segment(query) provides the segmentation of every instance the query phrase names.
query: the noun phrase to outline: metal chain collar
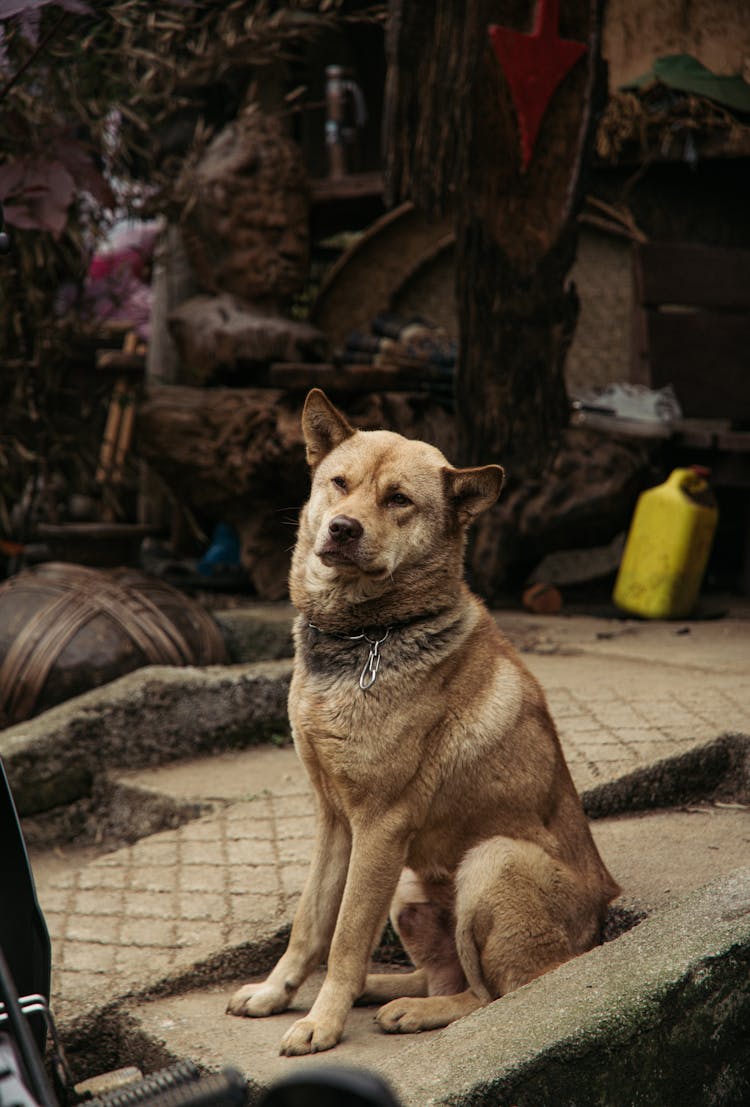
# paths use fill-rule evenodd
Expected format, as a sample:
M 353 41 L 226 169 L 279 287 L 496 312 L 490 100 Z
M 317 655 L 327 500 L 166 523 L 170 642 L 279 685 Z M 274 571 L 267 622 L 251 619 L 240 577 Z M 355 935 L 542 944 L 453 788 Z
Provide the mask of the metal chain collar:
M 368 657 L 362 670 L 358 681 L 361 691 L 367 691 L 374 684 L 378 674 L 381 659 L 380 646 L 388 639 L 392 627 L 387 627 L 382 637 L 378 638 L 371 638 L 364 630 L 356 635 L 346 635 L 325 631 L 309 621 L 308 626 L 319 633 L 326 634 L 342 640 L 355 641 L 365 640 L 370 646 Z

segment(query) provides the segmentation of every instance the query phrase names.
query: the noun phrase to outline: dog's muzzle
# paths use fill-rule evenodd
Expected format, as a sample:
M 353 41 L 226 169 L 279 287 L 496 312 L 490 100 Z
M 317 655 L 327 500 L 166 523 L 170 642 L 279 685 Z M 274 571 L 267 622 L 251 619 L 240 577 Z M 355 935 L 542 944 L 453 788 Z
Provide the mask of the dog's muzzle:
M 329 524 L 328 531 L 330 540 L 338 546 L 342 546 L 354 543 L 359 540 L 364 532 L 361 523 L 356 519 L 342 514 L 334 517 Z
M 316 552 L 326 565 L 346 564 L 356 565 L 358 561 L 358 553 L 359 541 L 365 531 L 362 525 L 357 519 L 342 514 L 336 516 L 330 521 L 326 538 L 321 548 Z

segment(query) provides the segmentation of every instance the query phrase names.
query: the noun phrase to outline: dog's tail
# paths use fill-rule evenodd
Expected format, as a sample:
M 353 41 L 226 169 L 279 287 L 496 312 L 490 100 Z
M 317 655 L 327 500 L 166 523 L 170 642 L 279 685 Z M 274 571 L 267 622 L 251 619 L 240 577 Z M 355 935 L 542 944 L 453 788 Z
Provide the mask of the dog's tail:
M 487 1003 L 491 1002 L 495 997 L 492 995 L 485 982 L 480 959 L 479 946 L 474 934 L 472 921 L 468 920 L 457 926 L 455 935 L 456 947 L 461 965 L 471 991 L 481 1000 Z

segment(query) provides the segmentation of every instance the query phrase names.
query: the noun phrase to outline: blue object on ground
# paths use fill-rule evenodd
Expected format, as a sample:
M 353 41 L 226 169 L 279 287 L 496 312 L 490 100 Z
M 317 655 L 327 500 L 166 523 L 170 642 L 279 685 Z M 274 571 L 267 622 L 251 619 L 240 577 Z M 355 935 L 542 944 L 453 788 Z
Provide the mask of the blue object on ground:
M 198 563 L 198 573 L 209 578 L 219 570 L 236 568 L 240 566 L 240 547 L 239 538 L 235 530 L 227 523 L 219 522 L 214 529 L 209 547 Z

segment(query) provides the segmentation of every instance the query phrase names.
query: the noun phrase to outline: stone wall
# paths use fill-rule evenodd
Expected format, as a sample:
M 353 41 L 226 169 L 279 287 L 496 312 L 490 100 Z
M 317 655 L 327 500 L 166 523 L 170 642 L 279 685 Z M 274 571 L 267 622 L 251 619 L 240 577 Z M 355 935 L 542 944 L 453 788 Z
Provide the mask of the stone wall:
M 691 54 L 715 73 L 723 75 L 742 73 L 750 64 L 750 17 L 746 0 L 658 0 L 608 0 L 603 39 L 603 51 L 609 63 L 609 82 L 612 90 L 646 72 L 657 57 L 679 53 Z

